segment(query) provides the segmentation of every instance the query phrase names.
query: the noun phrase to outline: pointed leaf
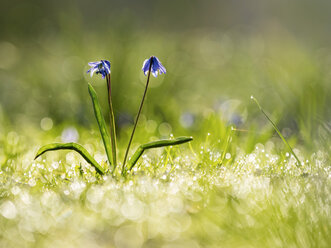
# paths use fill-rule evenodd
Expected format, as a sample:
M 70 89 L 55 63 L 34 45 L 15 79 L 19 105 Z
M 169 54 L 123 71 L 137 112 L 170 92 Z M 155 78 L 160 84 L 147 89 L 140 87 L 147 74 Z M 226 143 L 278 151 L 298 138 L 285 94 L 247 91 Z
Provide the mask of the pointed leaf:
M 91 99 L 93 104 L 94 112 L 98 125 L 103 142 L 104 146 L 107 156 L 109 164 L 111 164 L 111 150 L 112 152 L 111 147 L 109 135 L 107 130 L 106 127 L 105 121 L 103 116 L 101 110 L 97 95 L 94 89 L 91 84 L 88 84 L 88 88 Z
M 133 170 L 132 169 L 145 150 L 149 149 L 162 147 L 169 146 L 177 145 L 185 143 L 193 140 L 193 138 L 191 137 L 179 137 L 175 139 L 170 139 L 160 140 L 152 142 L 147 143 L 140 146 L 138 148 L 134 154 L 128 162 L 128 166 L 129 170 Z
M 84 147 L 76 143 L 53 143 L 41 147 L 38 151 L 35 158 L 36 159 L 43 154 L 48 151 L 61 150 L 72 150 L 77 152 L 89 163 L 93 166 L 94 166 L 96 170 L 99 174 L 104 175 L 105 171 L 95 160 L 88 152 Z

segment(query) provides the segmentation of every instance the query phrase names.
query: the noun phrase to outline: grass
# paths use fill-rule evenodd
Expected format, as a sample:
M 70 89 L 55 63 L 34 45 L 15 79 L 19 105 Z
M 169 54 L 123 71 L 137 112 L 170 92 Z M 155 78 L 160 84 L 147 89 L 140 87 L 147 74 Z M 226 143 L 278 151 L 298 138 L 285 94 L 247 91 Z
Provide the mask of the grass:
M 38 146 L 31 147 L 29 143 L 36 141 L 27 138 L 29 134 L 19 134 L 13 131 L 1 136 L 0 211 L 0 247 L 7 247 L 168 247 L 250 247 L 327 247 L 330 241 L 330 191 L 331 187 L 330 178 L 329 154 L 325 151 L 308 152 L 300 148 L 295 149 L 297 154 L 304 163 L 301 167 L 297 167 L 295 158 L 281 149 L 281 140 L 272 135 L 263 143 L 255 143 L 255 148 L 249 153 L 245 148 L 244 140 L 259 140 L 255 132 L 243 134 L 235 129 L 231 129 L 214 116 L 209 116 L 209 133 L 200 132 L 200 138 L 194 140 L 192 144 L 159 149 L 145 154 L 126 179 L 117 179 L 110 176 L 99 176 L 93 168 L 74 152 L 58 152 L 50 153 L 36 161 L 32 161 Z M 84 145 L 100 164 L 107 159 L 105 153 L 100 153 L 102 144 L 98 137 L 91 137 L 91 132 L 83 128 L 78 130 Z M 54 130 L 54 137 L 45 135 L 37 137 L 46 142 L 58 136 Z M 136 136 L 138 141 L 146 139 L 141 134 Z M 120 154 L 124 154 L 124 145 Z M 225 133 L 219 137 L 218 132 Z

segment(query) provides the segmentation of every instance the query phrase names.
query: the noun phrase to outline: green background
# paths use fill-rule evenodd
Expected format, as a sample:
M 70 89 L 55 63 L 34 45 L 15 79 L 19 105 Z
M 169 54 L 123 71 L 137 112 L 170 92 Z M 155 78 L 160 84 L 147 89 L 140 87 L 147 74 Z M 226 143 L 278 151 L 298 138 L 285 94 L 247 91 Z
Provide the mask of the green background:
M 221 118 L 224 123 L 233 123 L 244 130 L 254 126 L 261 127 L 266 123 L 249 96 L 254 95 L 287 135 L 296 134 L 303 143 L 311 145 L 313 140 L 325 139 L 330 133 L 330 68 L 331 60 L 330 35 L 330 1 L 215 1 L 84 1 L 2 1 L 0 13 L 0 105 L 2 116 L 13 126 L 20 128 L 29 125 L 40 128 L 40 121 L 46 117 L 52 119 L 53 127 L 60 125 L 69 125 L 89 127 L 95 123 L 87 90 L 87 81 L 93 84 L 106 107 L 105 83 L 97 76 L 91 78 L 85 73 L 88 68 L 87 62 L 108 59 L 112 64 L 112 78 L 113 98 L 118 132 L 132 122 L 142 95 L 146 79 L 141 70 L 143 61 L 151 55 L 157 55 L 167 70 L 167 74 L 152 79 L 147 101 L 143 112 L 147 120 L 155 120 L 157 125 L 167 122 L 175 134 L 190 129 L 187 133 L 200 129 L 202 120 L 212 113 Z M 156 132 L 157 137 L 163 135 Z

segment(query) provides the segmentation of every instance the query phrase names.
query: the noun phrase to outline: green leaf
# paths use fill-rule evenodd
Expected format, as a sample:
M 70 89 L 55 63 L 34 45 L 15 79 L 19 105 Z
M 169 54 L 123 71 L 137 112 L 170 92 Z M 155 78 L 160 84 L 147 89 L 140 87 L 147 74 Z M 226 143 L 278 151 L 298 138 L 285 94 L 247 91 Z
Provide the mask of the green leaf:
M 105 171 L 95 160 L 88 152 L 84 147 L 76 143 L 53 143 L 41 147 L 38 151 L 35 158 L 36 159 L 43 154 L 48 151 L 61 150 L 73 150 L 77 152 L 89 163 L 93 166 L 94 166 L 96 170 L 99 174 L 104 175 Z
M 134 154 L 128 162 L 128 166 L 129 170 L 133 170 L 132 169 L 145 150 L 149 149 L 162 147 L 169 146 L 177 145 L 185 143 L 193 140 L 193 138 L 191 137 L 179 137 L 175 139 L 172 139 L 160 140 L 144 144 L 138 147 L 138 148 Z
M 92 103 L 93 103 L 94 113 L 99 127 L 100 133 L 101 134 L 104 146 L 107 156 L 109 164 L 111 164 L 111 150 L 112 152 L 109 135 L 107 130 L 106 127 L 105 121 L 103 116 L 101 110 L 97 95 L 94 89 L 91 84 L 88 84 L 88 90 L 91 97 Z

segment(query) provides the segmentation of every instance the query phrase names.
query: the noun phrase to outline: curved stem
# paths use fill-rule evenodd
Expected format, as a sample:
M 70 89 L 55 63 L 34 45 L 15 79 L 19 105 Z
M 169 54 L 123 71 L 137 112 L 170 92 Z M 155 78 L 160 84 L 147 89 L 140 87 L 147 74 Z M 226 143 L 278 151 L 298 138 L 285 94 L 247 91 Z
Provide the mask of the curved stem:
M 117 165 L 117 158 L 116 149 L 117 151 L 116 144 L 116 138 L 115 121 L 112 103 L 111 92 L 111 86 L 110 75 L 109 73 L 106 77 L 108 93 L 108 102 L 110 114 L 110 135 L 112 150 L 112 155 L 113 171 L 114 171 Z
M 146 86 L 144 92 L 143 97 L 141 101 L 137 116 L 136 117 L 136 118 L 131 136 L 129 141 L 128 146 L 126 150 L 122 167 L 122 175 L 124 174 L 125 166 L 125 165 L 129 151 L 133 138 L 137 125 L 141 112 L 143 105 L 147 92 L 148 87 L 150 79 L 151 69 L 152 63 L 150 63 L 147 79 Z

